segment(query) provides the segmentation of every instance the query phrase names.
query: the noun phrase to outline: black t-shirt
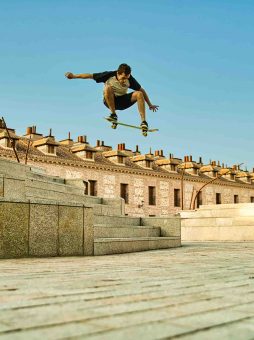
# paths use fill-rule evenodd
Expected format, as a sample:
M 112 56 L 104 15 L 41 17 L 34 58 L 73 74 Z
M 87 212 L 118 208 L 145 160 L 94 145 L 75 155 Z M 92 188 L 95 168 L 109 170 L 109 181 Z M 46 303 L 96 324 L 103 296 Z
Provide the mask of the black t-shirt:
M 95 73 L 93 74 L 93 78 L 97 83 L 101 83 L 101 82 L 105 83 L 108 79 L 112 77 L 117 76 L 117 71 L 106 71 L 104 72 L 99 73 Z M 129 80 L 130 85 L 129 88 L 130 88 L 137 91 L 140 90 L 141 86 L 137 81 L 131 74 L 128 80 Z

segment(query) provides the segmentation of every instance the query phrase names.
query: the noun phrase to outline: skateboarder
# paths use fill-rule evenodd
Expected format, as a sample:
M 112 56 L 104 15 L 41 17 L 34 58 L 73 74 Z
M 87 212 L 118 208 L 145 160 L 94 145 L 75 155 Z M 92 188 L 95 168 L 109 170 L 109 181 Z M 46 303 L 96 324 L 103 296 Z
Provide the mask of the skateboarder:
M 159 106 L 153 105 L 150 101 L 148 96 L 146 92 L 131 74 L 131 67 L 126 64 L 121 64 L 116 71 L 106 71 L 101 73 L 85 74 L 75 74 L 68 72 L 64 75 L 69 79 L 94 79 L 97 83 L 104 82 L 103 100 L 104 104 L 109 108 L 111 112 L 110 119 L 117 121 L 117 117 L 116 110 L 124 110 L 128 108 L 137 102 L 138 110 L 140 114 L 141 120 L 141 125 L 142 130 L 148 130 L 148 124 L 146 120 L 145 107 L 145 101 L 148 105 L 150 110 L 156 112 Z M 129 88 L 133 90 L 133 92 L 127 93 Z

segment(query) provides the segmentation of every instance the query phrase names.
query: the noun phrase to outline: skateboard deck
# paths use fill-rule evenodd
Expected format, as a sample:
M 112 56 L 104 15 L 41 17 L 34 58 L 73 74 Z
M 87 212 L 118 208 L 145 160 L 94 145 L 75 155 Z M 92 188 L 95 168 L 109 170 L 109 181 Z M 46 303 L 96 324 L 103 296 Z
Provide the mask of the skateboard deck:
M 143 135 L 146 136 L 147 136 L 147 133 L 159 131 L 159 129 L 153 129 L 143 130 L 140 126 L 134 125 L 132 125 L 124 123 L 117 121 L 115 121 L 107 117 L 104 117 L 105 119 L 111 123 L 112 123 L 111 127 L 114 129 L 118 128 L 117 127 L 117 125 L 119 125 L 132 128 L 141 130 Z

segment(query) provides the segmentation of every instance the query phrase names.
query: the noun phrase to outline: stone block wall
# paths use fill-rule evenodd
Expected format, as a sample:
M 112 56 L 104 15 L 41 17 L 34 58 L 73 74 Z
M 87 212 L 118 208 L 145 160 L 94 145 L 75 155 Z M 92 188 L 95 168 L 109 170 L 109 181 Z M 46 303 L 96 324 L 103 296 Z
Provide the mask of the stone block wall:
M 3 175 L 0 175 L 0 197 L 3 197 L 4 195 L 4 180 Z
M 165 237 L 179 237 L 180 240 L 181 238 L 181 220 L 180 216 L 169 216 L 165 217 L 157 217 L 141 218 L 141 224 L 147 226 L 160 227 L 161 232 L 160 236 Z
M 29 201 L 23 200 L 9 200 L 1 198 L 0 203 L 0 258 L 34 257 L 59 256 L 75 256 L 94 255 L 93 213 L 93 209 L 80 204 L 60 204 L 39 200 L 33 200 Z

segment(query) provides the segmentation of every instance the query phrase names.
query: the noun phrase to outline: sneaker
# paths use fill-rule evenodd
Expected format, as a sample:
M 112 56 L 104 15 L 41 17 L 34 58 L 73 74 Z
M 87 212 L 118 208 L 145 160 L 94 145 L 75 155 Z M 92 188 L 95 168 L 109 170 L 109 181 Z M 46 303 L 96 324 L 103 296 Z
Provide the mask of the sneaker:
M 111 113 L 110 116 L 108 116 L 109 119 L 113 121 L 117 121 L 118 117 L 117 114 L 113 113 Z
M 145 120 L 143 121 L 142 122 L 140 125 L 143 131 L 144 130 L 148 130 L 148 124 Z

